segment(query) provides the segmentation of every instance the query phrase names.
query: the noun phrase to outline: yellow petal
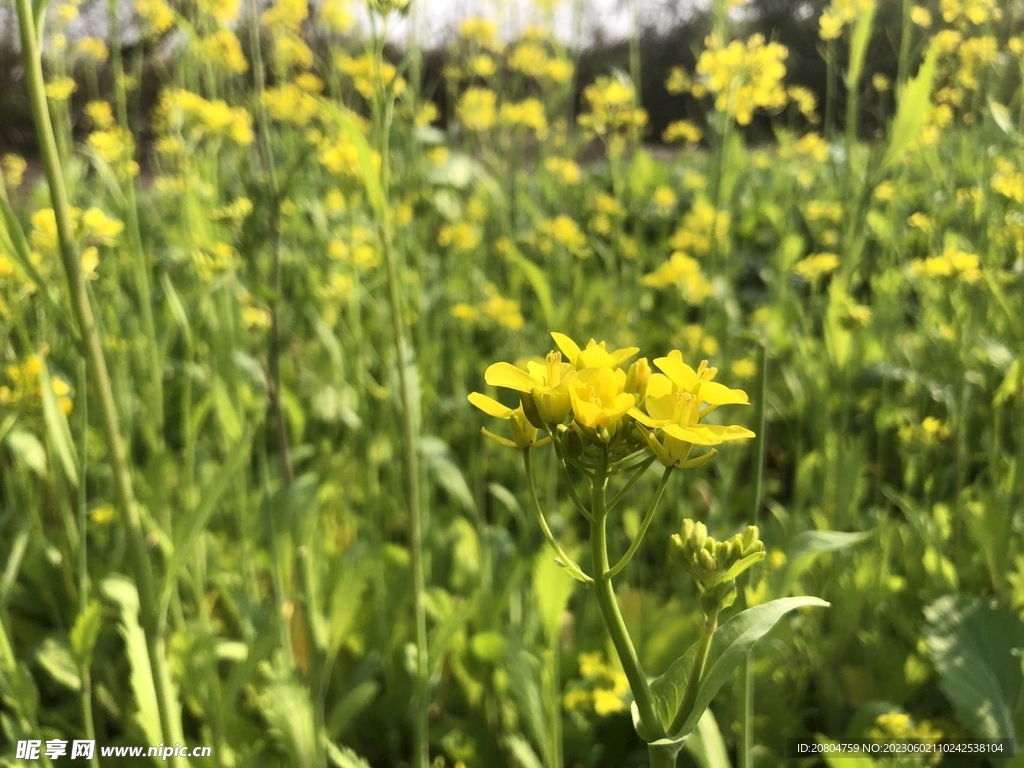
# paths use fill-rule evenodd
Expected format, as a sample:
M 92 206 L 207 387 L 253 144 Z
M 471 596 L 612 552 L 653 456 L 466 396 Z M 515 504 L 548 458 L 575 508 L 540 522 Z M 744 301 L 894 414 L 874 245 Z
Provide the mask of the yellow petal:
M 678 440 L 693 444 L 706 446 L 711 445 L 716 445 L 722 442 L 721 437 L 704 425 L 693 427 L 685 427 L 675 424 L 670 424 L 663 427 L 664 433 Z
M 659 358 L 655 360 L 655 364 L 672 382 L 678 389 L 690 391 L 698 384 L 698 378 L 696 372 L 679 358 L 673 356 Z
M 469 402 L 489 415 L 497 418 L 506 419 L 510 417 L 512 410 L 494 399 L 488 396 L 478 392 L 473 392 L 468 395 Z
M 572 339 L 565 335 L 557 332 L 551 332 L 551 335 L 556 344 L 571 364 L 575 365 L 576 359 L 580 352 L 580 348 Z
M 732 389 L 716 382 L 706 382 L 701 384 L 699 399 L 711 405 L 742 404 L 750 404 L 747 393 L 739 389 Z
M 542 383 L 533 379 L 528 373 L 507 362 L 498 362 L 489 366 L 485 372 L 485 381 L 492 386 L 508 388 L 522 392 L 528 392 L 534 387 Z

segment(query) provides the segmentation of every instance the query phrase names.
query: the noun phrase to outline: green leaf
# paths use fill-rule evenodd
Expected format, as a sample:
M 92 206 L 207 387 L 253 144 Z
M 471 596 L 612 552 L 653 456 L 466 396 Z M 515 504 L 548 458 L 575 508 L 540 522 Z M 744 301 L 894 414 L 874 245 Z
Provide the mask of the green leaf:
M 575 588 L 574 583 L 561 577 L 560 568 L 546 551 L 542 550 L 536 557 L 533 573 L 533 587 L 534 599 L 545 636 L 552 644 L 559 635 L 562 615 Z
M 544 271 L 533 262 L 513 247 L 507 255 L 514 266 L 521 271 L 533 289 L 545 321 L 548 326 L 555 326 L 555 310 L 550 283 Z
M 710 651 L 692 709 L 679 729 L 664 739 L 652 742 L 657 744 L 677 742 L 691 733 L 714 697 L 757 642 L 769 632 L 785 614 L 802 607 L 826 607 L 830 604 L 816 597 L 800 596 L 779 599 L 742 611 L 721 625 L 714 634 Z M 683 702 L 697 647 L 696 642 L 660 676 L 651 682 L 651 689 L 662 725 L 667 729 L 673 721 Z
M 102 624 L 102 607 L 100 601 L 92 600 L 78 616 L 69 634 L 71 652 L 78 664 L 83 667 L 88 667 L 91 663 L 93 652 Z
M 58 684 L 76 692 L 81 690 L 81 679 L 78 666 L 68 646 L 52 637 L 48 637 L 42 642 L 35 655 L 37 661 Z
M 849 62 L 846 83 L 848 89 L 854 89 L 858 86 L 863 70 L 864 61 L 871 35 L 870 35 L 875 13 L 875 4 L 870 4 L 858 17 L 851 36 L 849 55 Z
M 333 736 L 346 732 L 355 717 L 377 699 L 380 691 L 380 684 L 373 680 L 365 680 L 346 691 L 332 706 L 328 715 L 326 728 L 329 735 Z
M 701 717 L 695 730 L 684 743 L 684 749 L 690 753 L 699 768 L 731 768 L 727 749 L 719 727 L 711 709 L 709 707 Z
M 476 507 L 472 494 L 460 469 L 454 461 L 449 446 L 440 437 L 425 435 L 420 438 L 420 452 L 428 468 L 430 475 L 464 511 L 470 514 L 476 514 Z
M 1016 136 L 1016 130 L 1009 112 L 1006 106 L 989 97 L 988 102 L 989 109 L 994 121 L 1001 131 L 1010 136 Z
M 1019 662 L 1013 655 L 1013 649 L 1024 645 L 1024 625 L 1018 617 L 1008 611 L 955 595 L 948 595 L 938 599 L 925 608 L 926 625 L 924 632 L 930 658 L 940 676 L 940 687 L 952 704 L 960 720 L 976 738 L 1017 738 L 1014 711 L 1021 694 L 1022 682 Z
M 793 537 L 786 553 L 786 566 L 781 580 L 784 585 L 792 584 L 813 562 L 817 555 L 838 551 L 857 544 L 871 536 L 873 532 L 846 532 L 822 530 L 820 531 L 805 531 Z
M 527 740 L 518 734 L 508 736 L 504 739 L 504 743 L 513 757 L 513 765 L 519 768 L 543 768 L 543 764 Z
M 325 744 L 327 755 L 331 762 L 338 768 L 371 768 L 369 763 L 350 749 L 346 747 L 339 747 L 327 740 Z
M 556 557 L 554 561 L 556 565 L 568 572 L 570 576 L 578 582 L 589 588 L 593 580 L 588 576 L 585 573 L 577 563 L 571 560 L 566 563 L 560 557 Z
M 135 584 L 124 576 L 115 575 L 104 579 L 100 585 L 100 591 L 107 599 L 116 604 L 120 614 L 119 630 L 123 638 L 130 669 L 129 682 L 138 708 L 136 718 L 149 744 L 158 744 L 164 741 L 157 698 L 145 634 L 139 622 L 139 597 Z
M 7 434 L 5 442 L 12 454 L 33 472 L 41 477 L 45 477 L 47 473 L 46 453 L 44 447 L 35 435 L 19 428 L 12 428 Z
M 77 465 L 78 463 L 77 454 L 65 414 L 58 404 L 48 367 L 44 358 L 40 356 L 39 382 L 44 420 L 50 440 L 56 452 L 65 476 L 74 488 L 78 483 Z
M 883 172 L 892 167 L 904 154 L 913 140 L 917 137 L 924 124 L 927 115 L 935 73 L 937 57 L 937 49 L 933 46 L 929 50 L 916 76 L 908 81 L 898 99 L 899 103 L 890 133 L 890 141 L 882 160 L 881 168 Z
M 235 404 L 238 400 L 230 394 L 226 384 L 223 379 L 218 377 L 214 381 L 212 388 L 217 419 L 226 440 L 231 443 L 237 443 L 242 436 L 243 432 L 242 423 Z

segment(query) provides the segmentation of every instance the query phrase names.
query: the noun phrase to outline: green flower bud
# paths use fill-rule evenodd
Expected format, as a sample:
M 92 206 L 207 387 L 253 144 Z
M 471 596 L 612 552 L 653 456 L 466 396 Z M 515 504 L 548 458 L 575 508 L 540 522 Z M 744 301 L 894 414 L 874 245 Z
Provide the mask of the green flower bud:
M 530 423 L 535 427 L 542 430 L 546 425 L 545 425 L 539 412 L 534 398 L 530 393 L 520 392 L 520 398 L 522 409 Z
M 560 441 L 561 447 L 566 458 L 575 458 L 583 454 L 585 445 L 582 437 L 578 431 L 571 426 L 560 433 Z
M 742 550 L 744 554 L 748 554 L 754 551 L 759 551 L 763 548 L 763 544 L 759 538 L 759 531 L 757 526 L 752 525 L 747 527 L 746 531 L 742 534 Z M 755 545 L 759 545 L 756 549 L 755 550 Z

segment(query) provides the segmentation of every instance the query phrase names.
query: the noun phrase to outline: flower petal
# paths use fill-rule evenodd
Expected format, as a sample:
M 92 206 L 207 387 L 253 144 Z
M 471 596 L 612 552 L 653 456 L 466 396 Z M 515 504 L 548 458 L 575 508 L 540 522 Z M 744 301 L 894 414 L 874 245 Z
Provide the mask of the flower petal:
M 677 388 L 686 391 L 691 391 L 698 384 L 698 378 L 696 372 L 679 358 L 672 356 L 659 358 L 655 359 L 655 364 L 672 382 Z
M 491 432 L 485 428 L 481 428 L 481 432 L 487 437 L 507 447 L 515 448 L 519 448 L 514 441 Z
M 469 402 L 487 414 L 494 417 L 504 419 L 508 419 L 513 411 L 496 400 L 488 396 L 478 392 L 473 392 L 468 395 Z
M 703 382 L 700 388 L 699 399 L 711 405 L 744 404 L 749 404 L 749 399 L 747 393 L 739 389 L 732 389 L 716 382 Z
M 542 382 L 537 381 L 526 372 L 507 362 L 498 362 L 489 366 L 485 372 L 485 380 L 489 385 L 507 388 L 522 392 L 528 392 Z
M 580 352 L 579 346 L 570 338 L 564 334 L 556 332 L 551 332 L 551 335 L 556 344 L 569 362 L 574 365 L 577 357 Z

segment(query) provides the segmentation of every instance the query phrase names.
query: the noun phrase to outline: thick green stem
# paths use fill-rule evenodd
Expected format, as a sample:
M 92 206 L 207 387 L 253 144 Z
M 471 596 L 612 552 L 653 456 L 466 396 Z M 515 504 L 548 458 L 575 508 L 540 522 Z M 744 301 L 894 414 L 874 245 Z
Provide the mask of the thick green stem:
M 591 528 L 591 541 L 593 564 L 595 574 L 594 587 L 601 613 L 631 689 L 643 725 L 647 732 L 662 735 L 664 730 L 656 709 L 652 692 L 618 606 L 609 570 L 606 523 L 608 514 L 606 504 L 608 457 L 606 446 L 597 464 L 592 483 L 592 497 L 591 512 L 594 518 Z
M 647 531 L 666 488 L 673 467 L 667 465 L 638 531 L 626 553 L 620 559 L 606 574 L 609 579 L 619 574 L 631 560 L 643 539 Z
M 151 561 L 133 489 L 129 465 L 108 370 L 76 249 L 65 183 L 52 125 L 47 107 L 40 53 L 29 0 L 17 0 L 16 4 L 22 45 L 22 58 L 41 158 L 44 166 L 54 211 L 62 264 L 67 282 L 71 306 L 79 329 L 93 393 L 98 403 L 113 476 L 120 522 L 126 531 L 132 565 L 140 602 L 140 619 L 146 639 L 165 743 L 184 741 L 179 710 L 173 689 L 163 640 L 160 636 L 160 617 Z M 184 767 L 186 763 L 183 757 L 171 757 L 171 765 Z
M 650 768 L 675 768 L 676 762 L 676 758 L 681 747 L 677 745 L 656 745 L 650 744 L 648 747 L 648 752 Z

